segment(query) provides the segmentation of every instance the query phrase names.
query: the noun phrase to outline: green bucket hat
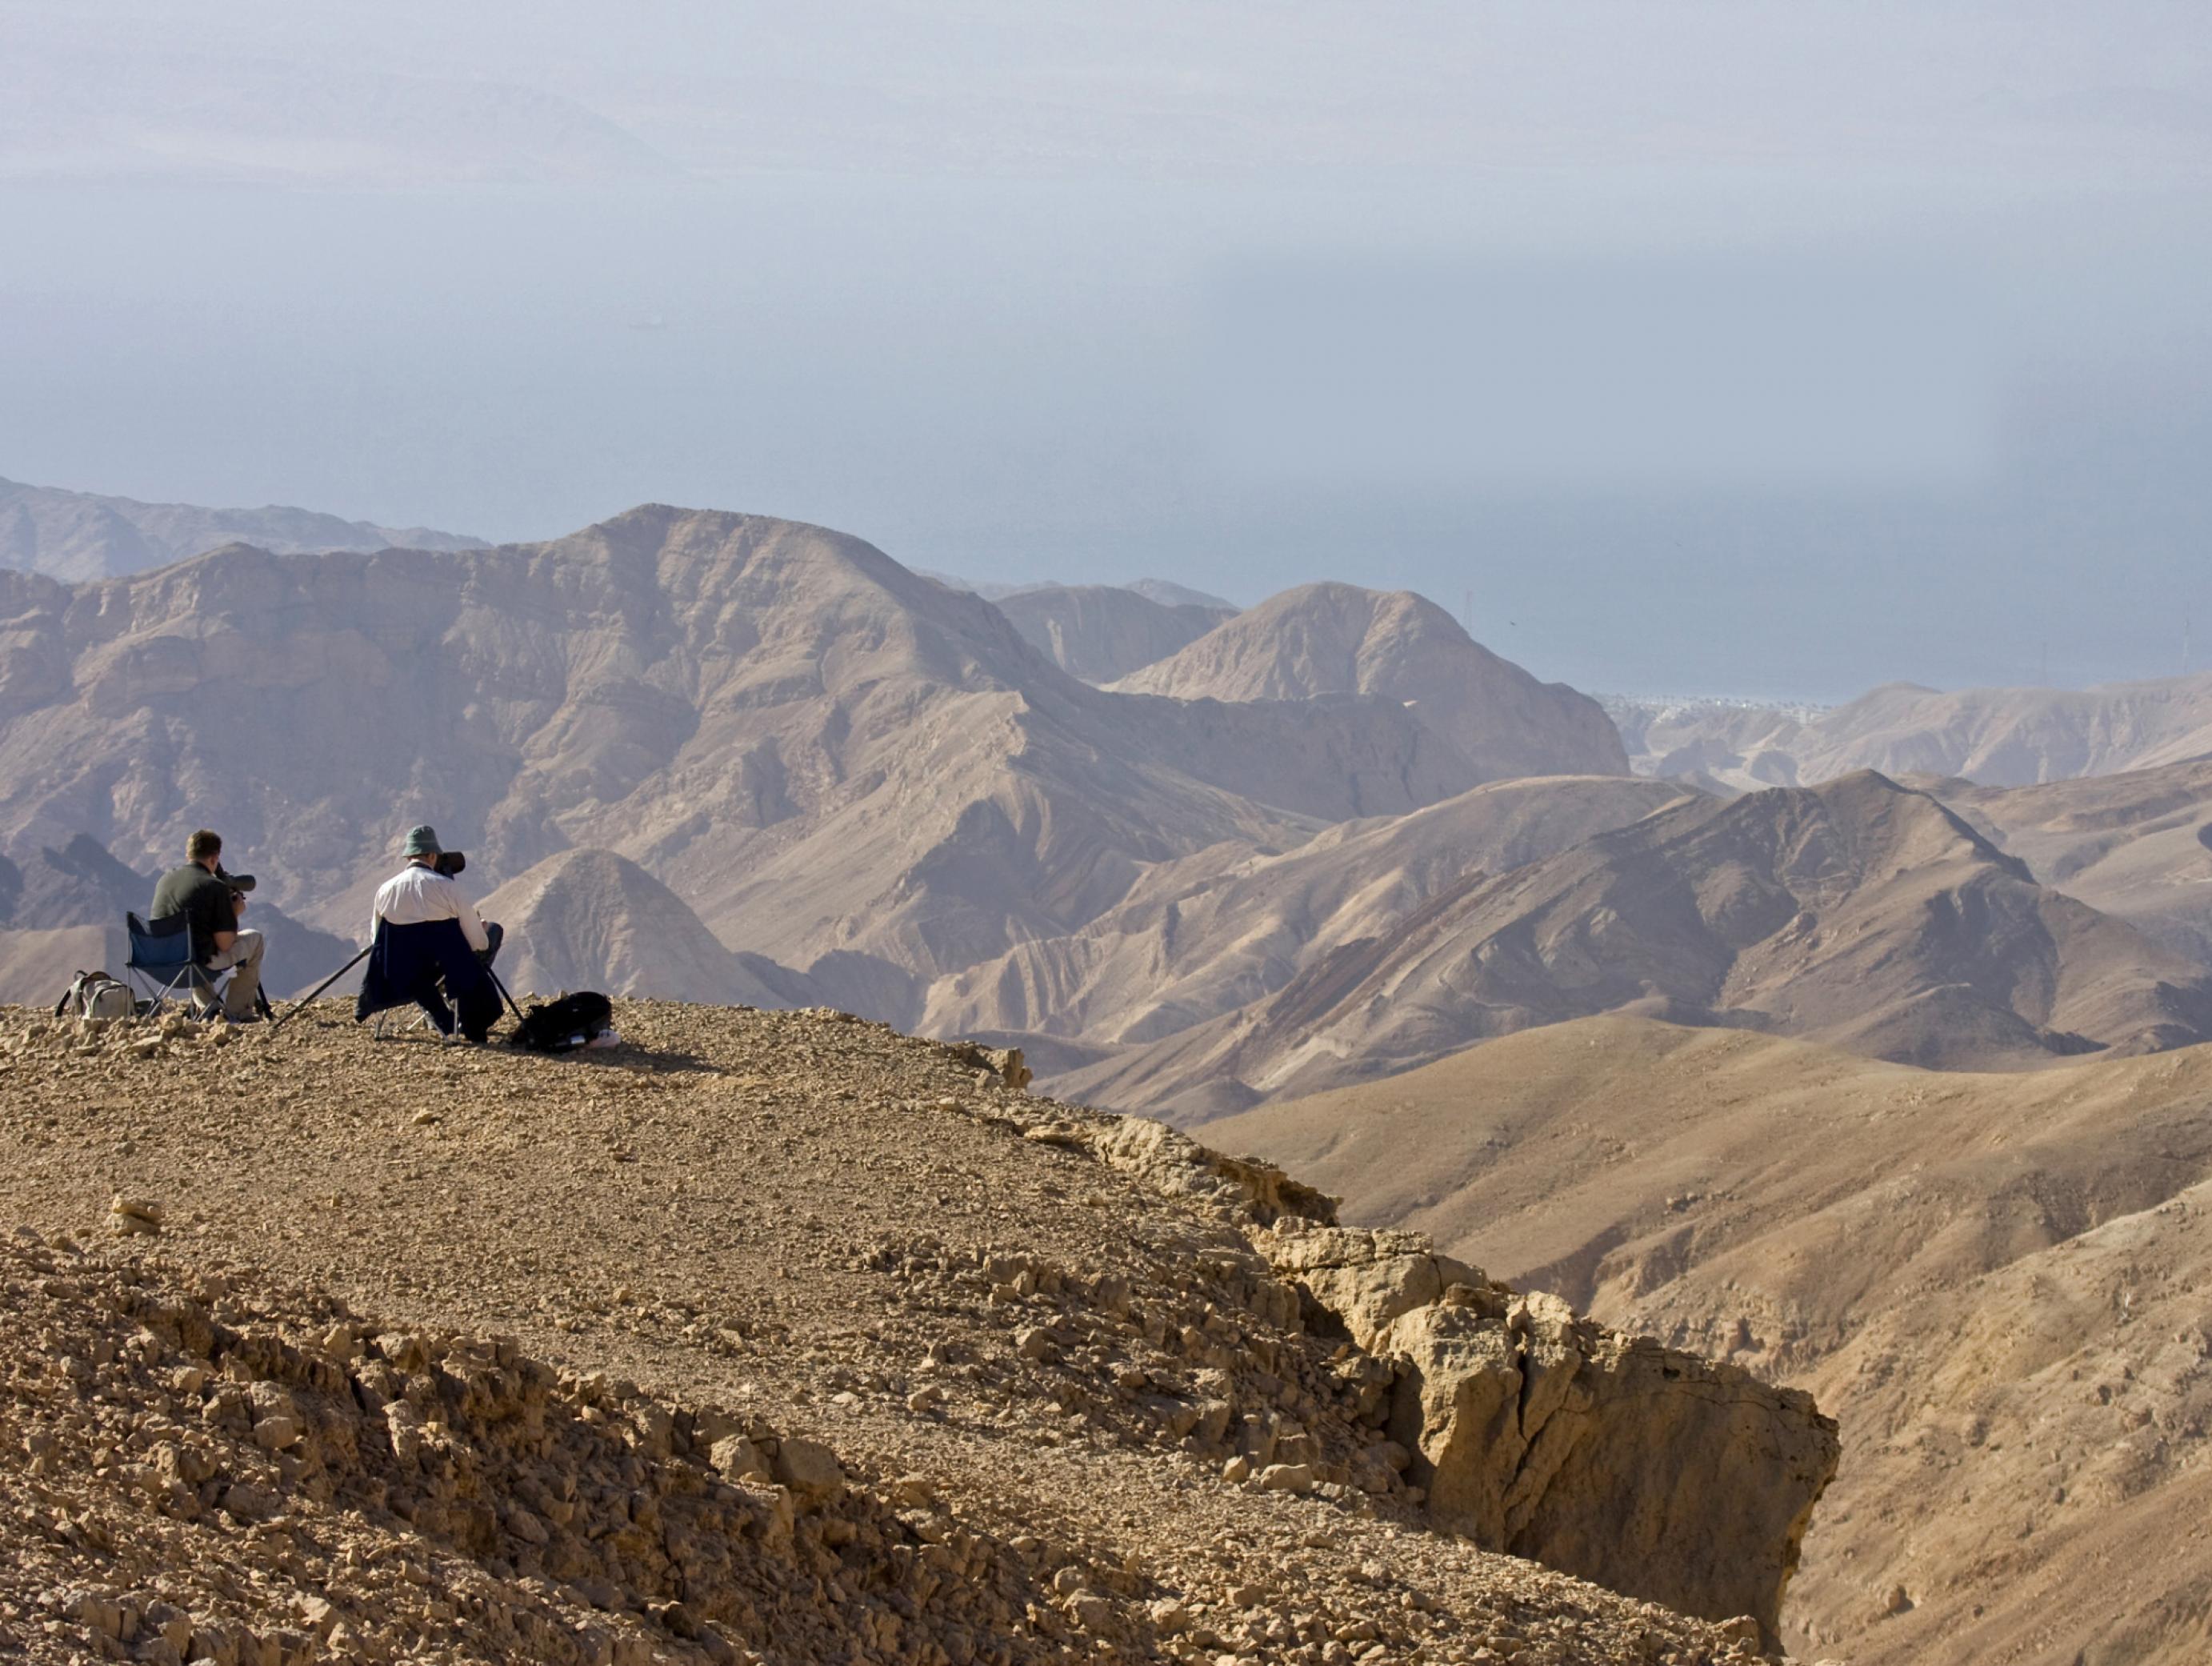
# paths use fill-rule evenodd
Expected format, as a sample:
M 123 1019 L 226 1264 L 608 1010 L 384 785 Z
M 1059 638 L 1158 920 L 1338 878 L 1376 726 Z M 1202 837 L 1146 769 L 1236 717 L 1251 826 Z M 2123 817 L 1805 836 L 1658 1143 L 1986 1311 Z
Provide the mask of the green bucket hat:
M 419 824 L 411 829 L 406 836 L 402 854 L 408 857 L 441 854 L 442 849 L 434 828 L 427 824 Z

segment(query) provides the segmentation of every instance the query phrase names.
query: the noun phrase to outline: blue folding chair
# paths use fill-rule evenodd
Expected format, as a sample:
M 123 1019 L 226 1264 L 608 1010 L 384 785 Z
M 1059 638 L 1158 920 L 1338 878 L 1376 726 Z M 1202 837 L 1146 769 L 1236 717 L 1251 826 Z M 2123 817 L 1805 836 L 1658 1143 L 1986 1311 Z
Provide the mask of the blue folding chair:
M 216 994 L 214 983 L 202 966 L 188 916 L 178 915 L 148 924 L 134 913 L 127 913 L 125 924 L 131 948 L 125 966 L 147 992 L 149 1013 L 158 1014 L 168 1001 L 202 993 L 212 1002 Z

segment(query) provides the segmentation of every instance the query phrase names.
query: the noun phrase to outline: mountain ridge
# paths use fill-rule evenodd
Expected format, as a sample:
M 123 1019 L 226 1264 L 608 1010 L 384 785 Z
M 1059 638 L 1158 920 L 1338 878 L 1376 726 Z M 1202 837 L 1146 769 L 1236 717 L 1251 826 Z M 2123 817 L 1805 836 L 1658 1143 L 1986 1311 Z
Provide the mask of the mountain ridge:
M 338 549 L 424 548 L 447 550 L 489 547 L 480 539 L 419 526 L 392 527 L 277 504 L 252 508 L 212 508 L 36 486 L 0 478 L 0 566 L 75 582 L 144 571 L 243 540 L 281 554 Z

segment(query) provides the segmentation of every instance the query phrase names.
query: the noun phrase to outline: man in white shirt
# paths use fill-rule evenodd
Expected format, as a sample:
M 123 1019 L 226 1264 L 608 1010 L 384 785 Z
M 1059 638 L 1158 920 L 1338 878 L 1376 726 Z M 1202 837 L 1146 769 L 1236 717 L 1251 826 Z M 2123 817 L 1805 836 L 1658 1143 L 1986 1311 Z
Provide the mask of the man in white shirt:
M 449 919 L 457 921 L 470 946 L 488 966 L 496 954 L 503 933 L 499 925 L 482 922 L 472 903 L 462 894 L 454 879 L 440 869 L 439 860 L 443 853 L 434 830 L 425 824 L 410 829 L 402 849 L 408 865 L 380 887 L 375 896 L 371 927 L 372 939 L 379 920 L 397 927 Z
M 501 995 L 489 964 L 503 938 L 500 926 L 482 921 L 452 877 L 460 868 L 458 853 L 446 860 L 434 830 L 420 824 L 410 830 L 403 848 L 408 865 L 379 889 L 374 907 L 371 952 L 356 1008 L 356 1022 L 410 1000 L 420 1006 L 440 1031 L 482 1043 L 501 1013 Z

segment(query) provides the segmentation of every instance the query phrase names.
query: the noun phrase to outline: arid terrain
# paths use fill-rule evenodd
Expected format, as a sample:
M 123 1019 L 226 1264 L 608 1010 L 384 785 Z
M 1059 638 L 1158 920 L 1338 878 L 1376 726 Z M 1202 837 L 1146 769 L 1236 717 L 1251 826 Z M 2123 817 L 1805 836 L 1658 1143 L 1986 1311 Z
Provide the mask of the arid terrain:
M 85 1032 L 11 1012 L 0 1067 L 0 1213 L 19 1226 L 0 1251 L 0 1495 L 13 1553 L 0 1571 L 0 1634 L 40 1659 L 999 1661 L 1193 1659 L 1702 1663 L 1751 1658 L 1837 1449 L 1807 1399 L 1525 1303 L 1411 1238 L 1333 1229 L 1327 1201 L 1270 1169 L 1227 1161 L 1155 1124 L 1099 1116 L 1029 1096 L 1006 1055 L 920 1042 L 838 1016 L 623 1004 L 620 1049 L 561 1060 L 368 1037 L 331 1001 L 277 1032 L 117 1025 Z
M 401 830 L 428 819 L 471 854 L 464 886 L 510 933 L 499 970 L 518 995 L 594 988 L 622 997 L 623 1048 L 574 1061 L 368 1040 L 335 1000 L 278 1033 L 78 1029 L 18 1012 L 0 1058 L 0 1221 L 19 1220 L 16 1333 L 61 1340 L 18 1358 L 5 1502 L 40 1547 L 0 1597 L 0 1627 L 70 1657 L 580 1659 L 1706 1661 L 1771 1646 L 1858 1662 L 2194 1661 L 2207 1645 L 2196 1506 L 2204 1427 L 2199 1233 L 2212 1004 L 2212 793 L 2191 684 L 1945 696 L 1891 688 L 1830 712 L 1709 702 L 1611 710 L 1498 658 L 1416 595 L 1312 584 L 1240 611 L 1175 586 L 976 587 L 915 575 L 858 538 L 791 522 L 649 506 L 550 544 L 289 555 L 244 546 L 88 583 L 0 572 L 0 998 L 49 1002 L 77 966 L 121 969 L 120 921 L 202 822 L 256 872 L 272 990 L 300 992 L 354 952 Z M 1079 1104 L 1165 1119 L 1284 1173 Z M 99 1414 L 50 1415 L 64 1377 Z
M 1242 701 L 1297 699 L 1355 693 L 1395 699 L 1460 754 L 1481 780 L 1540 775 L 1627 773 L 1627 760 L 1616 730 L 1595 701 L 1562 684 L 1542 683 L 1522 668 L 1482 648 L 1441 607 L 1409 592 L 1380 593 L 1339 582 L 1291 589 L 1227 620 L 1176 654 L 1121 680 L 1116 688 L 1186 700 Z
M 1942 691 L 1911 684 L 1887 684 L 1834 708 L 1764 706 L 1747 702 L 1616 700 L 1608 703 L 1624 733 L 1633 738 L 1634 765 L 1639 773 L 1693 777 L 1733 790 L 1815 784 L 1858 769 L 1962 777 L 1988 787 L 2016 787 L 2155 768 L 2212 755 L 2212 674 L 2199 674 L 2084 689 L 2002 688 Z
M 0 566 L 70 581 L 102 578 L 144 571 L 240 541 L 282 553 L 403 547 L 447 550 L 482 547 L 480 540 L 420 527 L 386 527 L 308 510 L 276 506 L 252 509 L 214 509 L 40 487 L 0 479 Z
M 1947 1067 L 2037 1066 L 2097 1049 L 2149 1051 L 2212 1037 L 2212 970 L 2070 897 L 2051 890 L 1934 798 L 1864 771 L 1814 789 L 1772 789 L 1729 800 L 1695 795 L 1492 879 L 1478 870 L 1360 939 L 1346 940 L 1267 997 L 1139 1048 L 1122 1049 L 1052 1078 L 1070 1096 L 1196 1121 L 1258 1102 L 1401 1071 L 1496 1036 L 1610 1010 L 1838 1042 L 1869 1055 Z
M 1264 1154 L 1343 1196 L 1347 1220 L 1421 1229 L 1444 1249 L 1528 1286 L 1554 1291 L 1607 1320 L 1811 1389 L 1844 1428 L 1845 1461 L 1811 1533 L 1784 1630 L 1798 1648 L 1867 1663 L 2203 1659 L 2207 1647 L 2203 1438 L 2212 1406 L 2203 1300 L 2212 1176 L 2212 1049 L 2081 1062 L 2028 1075 L 1926 1072 L 1769 1037 L 1596 1018 L 1516 1036 L 1387 1080 L 1264 1108 L 1206 1130 L 1224 1149 Z

